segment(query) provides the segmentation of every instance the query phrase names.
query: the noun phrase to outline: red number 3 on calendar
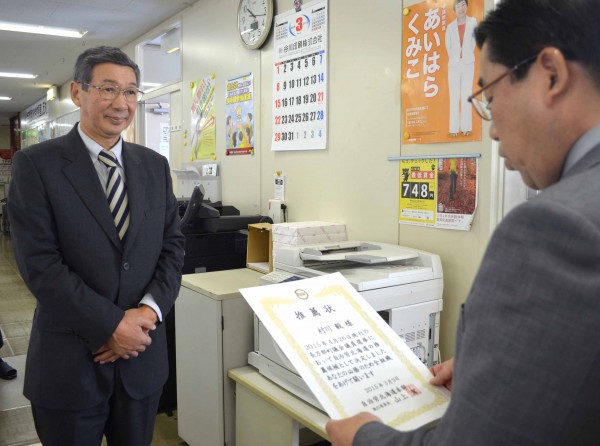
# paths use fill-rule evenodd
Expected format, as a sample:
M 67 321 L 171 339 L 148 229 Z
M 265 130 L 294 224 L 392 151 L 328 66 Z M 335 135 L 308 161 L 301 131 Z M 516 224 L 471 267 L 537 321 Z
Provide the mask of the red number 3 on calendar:
M 296 20 L 296 23 L 297 25 L 295 29 L 297 33 L 298 32 L 302 31 L 303 25 L 303 21 L 302 16 L 299 16 Z

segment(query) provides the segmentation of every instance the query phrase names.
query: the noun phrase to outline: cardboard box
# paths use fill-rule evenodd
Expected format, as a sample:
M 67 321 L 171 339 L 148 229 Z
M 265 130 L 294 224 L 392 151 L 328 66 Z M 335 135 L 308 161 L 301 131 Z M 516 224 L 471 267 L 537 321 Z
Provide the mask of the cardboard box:
M 306 221 L 304 222 L 297 222 L 276 224 L 272 225 L 273 238 L 273 242 L 293 246 L 347 241 L 347 236 L 345 224 L 317 221 Z
M 247 258 L 247 267 L 254 270 L 267 274 L 273 270 L 272 245 L 273 245 L 272 236 L 272 225 L 269 223 L 248 224 Z

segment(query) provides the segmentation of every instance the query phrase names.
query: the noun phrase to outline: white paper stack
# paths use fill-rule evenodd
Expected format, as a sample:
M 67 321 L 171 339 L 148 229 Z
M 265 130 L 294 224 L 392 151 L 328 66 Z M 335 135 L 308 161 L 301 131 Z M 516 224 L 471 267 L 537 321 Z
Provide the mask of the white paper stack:
M 307 245 L 345 241 L 347 240 L 346 226 L 343 224 L 319 221 L 305 221 L 303 222 L 297 222 L 274 224 L 272 226 L 273 245 L 277 243 L 290 246 Z

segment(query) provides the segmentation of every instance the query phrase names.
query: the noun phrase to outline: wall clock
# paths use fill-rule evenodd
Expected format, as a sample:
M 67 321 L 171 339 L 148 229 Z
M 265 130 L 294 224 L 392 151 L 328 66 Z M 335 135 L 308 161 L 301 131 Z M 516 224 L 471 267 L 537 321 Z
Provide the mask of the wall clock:
M 249 49 L 258 49 L 264 44 L 269 34 L 272 25 L 273 17 L 273 0 L 240 0 L 238 11 L 238 29 L 241 41 L 244 46 Z

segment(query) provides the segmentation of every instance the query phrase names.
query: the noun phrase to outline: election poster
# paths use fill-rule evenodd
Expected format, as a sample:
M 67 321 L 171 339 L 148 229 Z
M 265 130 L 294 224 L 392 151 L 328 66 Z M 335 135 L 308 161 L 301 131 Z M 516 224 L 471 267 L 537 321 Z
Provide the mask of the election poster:
M 449 142 L 481 141 L 482 121 L 467 99 L 478 87 L 480 52 L 476 45 L 473 32 L 483 17 L 484 0 L 427 0 L 403 9 L 402 58 L 401 71 L 401 120 L 403 144 L 415 144 Z

